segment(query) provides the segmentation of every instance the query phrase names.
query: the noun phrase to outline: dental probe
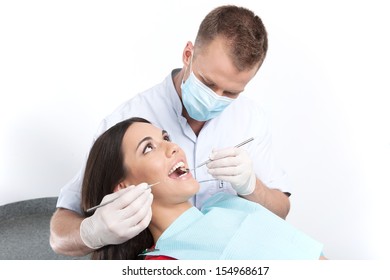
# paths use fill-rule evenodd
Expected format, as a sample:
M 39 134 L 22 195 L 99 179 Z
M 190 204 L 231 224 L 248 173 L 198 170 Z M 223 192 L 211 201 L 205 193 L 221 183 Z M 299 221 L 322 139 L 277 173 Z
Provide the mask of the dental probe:
M 254 140 L 254 138 L 252 137 L 240 143 L 233 147 L 238 148 Z M 198 165 L 194 168 L 188 170 L 192 171 L 207 164 L 213 160 L 209 159 L 207 160 L 202 163 Z
M 96 206 L 90 208 L 86 210 L 87 213 L 97 209 L 98 208 L 99 208 L 106 205 L 111 203 L 120 197 L 120 196 L 117 197 L 112 199 Z M 161 182 L 155 182 L 157 183 L 149 184 L 148 185 L 146 189 L 150 189 L 151 187 L 160 183 Z

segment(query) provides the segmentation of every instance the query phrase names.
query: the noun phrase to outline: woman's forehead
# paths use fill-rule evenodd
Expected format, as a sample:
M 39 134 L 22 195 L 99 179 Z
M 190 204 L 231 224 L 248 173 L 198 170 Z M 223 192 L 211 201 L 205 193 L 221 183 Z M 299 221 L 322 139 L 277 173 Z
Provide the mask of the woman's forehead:
M 125 136 L 128 140 L 129 138 L 135 142 L 138 142 L 144 138 L 146 137 L 150 137 L 154 138 L 157 137 L 161 137 L 162 133 L 162 130 L 149 123 L 144 123 L 139 122 L 132 124 L 128 129 Z

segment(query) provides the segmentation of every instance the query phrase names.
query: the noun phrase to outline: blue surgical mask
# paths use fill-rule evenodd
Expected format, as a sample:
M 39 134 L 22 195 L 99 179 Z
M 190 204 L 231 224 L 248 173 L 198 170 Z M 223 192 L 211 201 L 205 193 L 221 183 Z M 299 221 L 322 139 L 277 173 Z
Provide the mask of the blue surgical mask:
M 182 100 L 184 105 L 190 117 L 196 120 L 201 121 L 206 121 L 216 117 L 235 99 L 227 98 L 229 97 L 220 96 L 204 84 L 196 77 L 192 71 L 186 81 L 181 83 Z

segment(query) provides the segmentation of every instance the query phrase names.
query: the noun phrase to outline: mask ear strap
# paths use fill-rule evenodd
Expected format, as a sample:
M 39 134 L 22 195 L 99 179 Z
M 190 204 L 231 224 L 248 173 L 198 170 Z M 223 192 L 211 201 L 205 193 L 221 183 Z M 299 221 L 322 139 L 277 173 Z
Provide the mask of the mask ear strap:
M 192 66 L 194 54 L 194 50 L 193 50 L 191 55 L 190 62 L 190 69 L 192 72 Z

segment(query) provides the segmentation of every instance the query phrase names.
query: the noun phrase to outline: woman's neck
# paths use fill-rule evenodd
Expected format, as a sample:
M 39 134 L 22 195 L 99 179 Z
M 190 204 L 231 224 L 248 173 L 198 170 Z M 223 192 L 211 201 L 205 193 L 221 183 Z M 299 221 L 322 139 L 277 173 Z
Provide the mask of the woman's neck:
M 157 203 L 153 203 L 152 207 L 152 211 L 153 215 L 149 227 L 149 229 L 152 234 L 155 244 L 159 238 L 166 229 L 182 214 L 187 210 L 192 207 L 192 204 L 189 202 L 173 205 L 162 205 Z

